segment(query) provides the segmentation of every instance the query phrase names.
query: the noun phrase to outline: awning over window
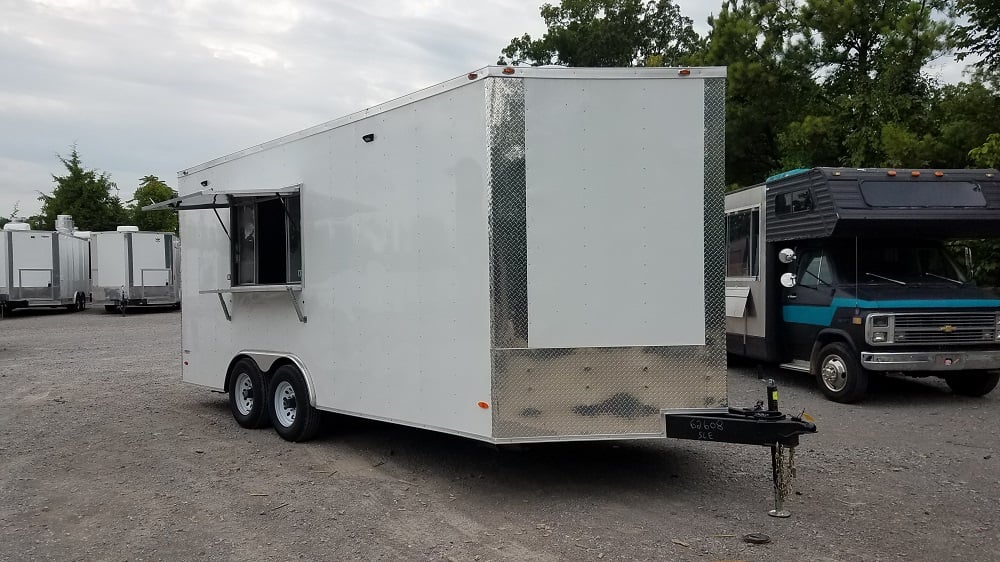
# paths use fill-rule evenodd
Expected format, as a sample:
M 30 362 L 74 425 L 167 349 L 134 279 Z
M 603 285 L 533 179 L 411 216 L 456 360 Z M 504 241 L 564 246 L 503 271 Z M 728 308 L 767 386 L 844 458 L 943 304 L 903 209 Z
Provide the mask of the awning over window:
M 149 211 L 169 209 L 180 210 L 223 208 L 231 206 L 235 199 L 286 196 L 298 194 L 301 188 L 301 184 L 273 190 L 265 189 L 221 190 L 207 189 L 196 192 L 143 207 L 142 211 Z

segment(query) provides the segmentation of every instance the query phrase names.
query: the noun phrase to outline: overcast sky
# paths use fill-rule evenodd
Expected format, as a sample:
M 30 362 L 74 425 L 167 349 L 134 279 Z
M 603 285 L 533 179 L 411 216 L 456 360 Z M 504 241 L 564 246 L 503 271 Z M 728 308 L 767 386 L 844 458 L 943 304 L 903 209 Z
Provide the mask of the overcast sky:
M 0 0 L 0 215 L 8 216 L 17 202 L 24 217 L 38 211 L 37 191 L 52 192 L 52 175 L 64 172 L 55 153 L 66 155 L 75 142 L 86 166 L 111 173 L 123 200 L 130 199 L 140 177 L 153 173 L 175 188 L 178 170 L 363 109 L 495 62 L 511 38 L 527 32 L 537 36 L 545 31 L 538 10 L 541 0 L 121 0 Z M 706 18 L 721 5 L 721 0 L 679 0 L 683 13 L 695 20 L 699 33 L 707 32 Z M 957 80 L 960 67 L 942 63 L 939 69 L 946 79 Z

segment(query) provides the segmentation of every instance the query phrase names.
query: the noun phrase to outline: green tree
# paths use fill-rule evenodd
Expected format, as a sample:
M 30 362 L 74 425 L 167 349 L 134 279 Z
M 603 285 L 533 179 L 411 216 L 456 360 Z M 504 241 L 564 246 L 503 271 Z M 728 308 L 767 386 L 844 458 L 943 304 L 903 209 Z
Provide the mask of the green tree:
M 798 16 L 798 9 L 793 0 L 725 0 L 718 15 L 709 18 L 710 30 L 707 49 L 694 60 L 698 64 L 727 66 L 726 181 L 731 186 L 744 186 L 759 182 L 782 167 L 783 161 L 779 146 L 781 132 L 802 115 L 818 99 L 819 89 L 811 76 L 813 64 L 801 42 L 802 31 Z
M 132 224 L 139 227 L 141 231 L 170 232 L 178 232 L 178 221 L 177 212 L 172 210 L 142 211 L 142 207 L 157 203 L 175 197 L 176 193 L 165 183 L 154 175 L 148 175 L 142 178 L 128 209 Z
M 541 65 L 556 64 L 569 66 L 620 67 L 651 65 L 677 65 L 700 47 L 700 38 L 693 28 L 691 19 L 681 15 L 680 8 L 670 0 L 643 1 L 639 0 L 562 0 L 559 5 L 545 4 L 539 9 L 548 31 L 538 40 L 527 34 L 513 39 L 502 51 L 500 63 Z
M 801 11 L 805 37 L 813 47 L 824 94 L 829 103 L 827 115 L 832 117 L 841 141 L 841 163 L 852 166 L 876 166 L 888 163 L 884 142 L 893 143 L 897 158 L 925 148 L 918 146 L 929 127 L 929 106 L 934 85 L 921 70 L 925 64 L 945 51 L 948 26 L 940 17 L 945 7 L 945 0 L 806 0 Z
M 954 11 L 956 15 L 966 19 L 967 23 L 954 26 L 951 35 L 957 49 L 958 60 L 962 60 L 971 55 L 983 57 L 974 66 L 981 71 L 993 76 L 1000 76 L 1000 3 L 995 0 L 957 0 Z
M 57 214 L 68 214 L 73 216 L 75 224 L 82 230 L 113 230 L 124 221 L 127 215 L 117 194 L 117 188 L 107 173 L 88 170 L 83 167 L 77 148 L 73 146 L 69 158 L 56 155 L 67 171 L 63 176 L 52 175 L 55 187 L 51 194 L 41 194 L 39 199 L 42 203 L 41 214 L 28 220 L 34 227 L 53 231 Z

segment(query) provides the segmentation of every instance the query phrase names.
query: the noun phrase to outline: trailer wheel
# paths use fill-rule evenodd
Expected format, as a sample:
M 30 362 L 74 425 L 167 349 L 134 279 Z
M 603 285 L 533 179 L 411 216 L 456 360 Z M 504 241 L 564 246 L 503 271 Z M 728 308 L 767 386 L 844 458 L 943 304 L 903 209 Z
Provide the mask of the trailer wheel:
M 243 427 L 251 429 L 263 428 L 269 421 L 266 402 L 266 386 L 263 375 L 254 362 L 248 359 L 240 359 L 232 368 L 229 386 L 229 400 L 232 413 L 237 422 Z
M 967 372 L 946 376 L 945 381 L 954 393 L 967 396 L 979 397 L 989 393 L 995 388 L 1000 380 L 1000 372 L 978 371 L 967 371 Z
M 269 384 L 269 409 L 272 425 L 280 436 L 286 440 L 296 442 L 307 441 L 315 435 L 319 427 L 321 413 L 310 406 L 308 390 L 303 374 L 293 365 L 283 365 L 276 370 Z
M 848 403 L 855 402 L 861 399 L 867 391 L 869 379 L 869 374 L 862 366 L 849 347 L 839 341 L 827 345 L 822 348 L 816 358 L 816 364 L 814 368 L 818 384 L 826 397 L 835 402 Z

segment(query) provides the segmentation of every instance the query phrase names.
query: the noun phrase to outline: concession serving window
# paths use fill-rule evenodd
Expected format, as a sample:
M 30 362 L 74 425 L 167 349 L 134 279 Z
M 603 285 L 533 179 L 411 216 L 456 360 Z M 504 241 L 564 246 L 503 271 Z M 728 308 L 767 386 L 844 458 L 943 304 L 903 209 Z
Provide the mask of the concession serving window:
M 200 294 L 217 294 L 227 320 L 232 320 L 223 293 L 241 293 L 284 292 L 288 294 L 300 321 L 306 322 L 297 294 L 302 290 L 303 269 L 301 245 L 301 209 L 300 184 L 273 190 L 264 189 L 250 190 L 219 190 L 207 189 L 145 207 L 146 211 L 167 209 L 180 210 L 212 209 L 230 241 L 231 286 L 201 290 Z M 218 208 L 229 208 L 230 218 L 228 226 L 218 212 Z

